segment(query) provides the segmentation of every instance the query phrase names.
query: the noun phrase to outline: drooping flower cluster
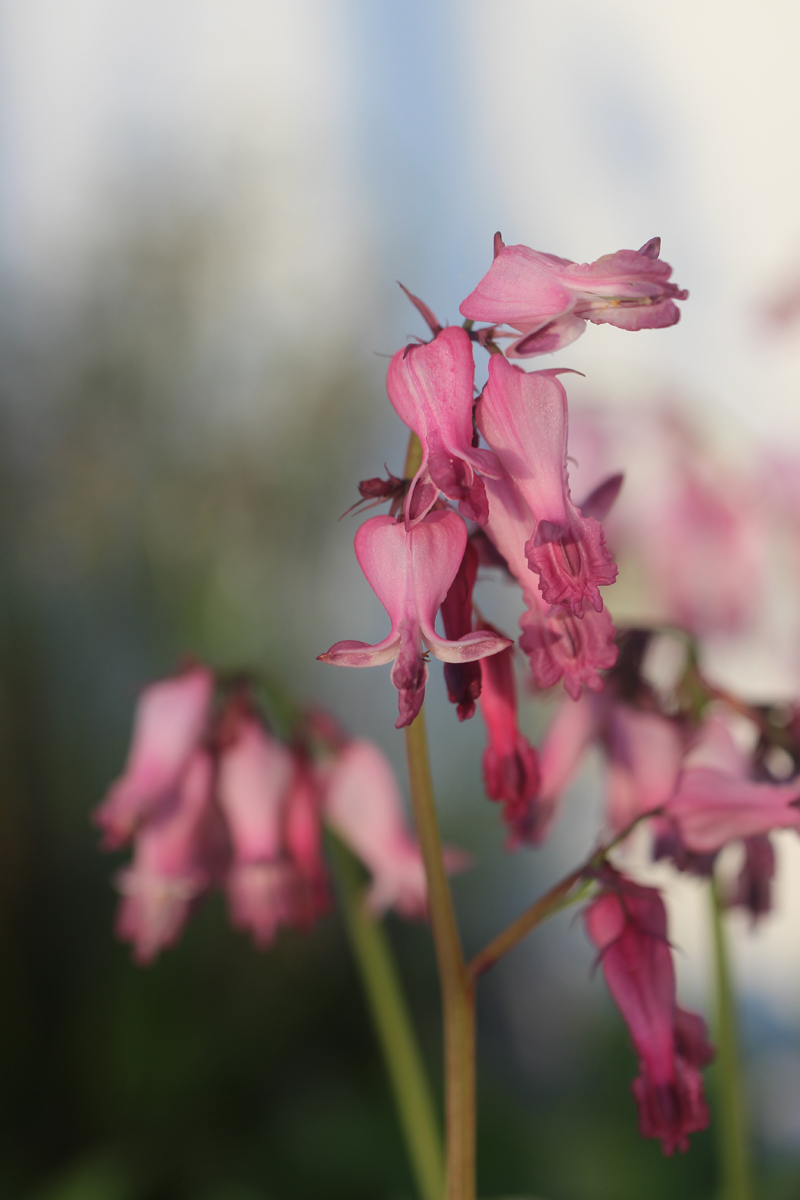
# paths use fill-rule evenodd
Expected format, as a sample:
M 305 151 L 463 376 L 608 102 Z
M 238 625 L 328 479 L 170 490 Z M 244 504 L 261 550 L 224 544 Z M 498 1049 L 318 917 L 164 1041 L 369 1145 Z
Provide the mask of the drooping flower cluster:
M 487 794 L 502 803 L 513 841 L 540 841 L 547 824 L 537 806 L 538 768 L 535 750 L 518 731 L 511 640 L 473 615 L 472 594 L 478 563 L 490 546 L 492 559 L 519 583 L 526 606 L 519 639 L 536 687 L 549 688 L 562 680 L 571 697 L 603 688 L 601 673 L 616 661 L 613 627 L 599 589 L 614 582 L 618 570 L 605 544 L 601 523 L 619 488 L 620 479 L 610 480 L 578 506 L 571 497 L 567 456 L 568 424 L 567 394 L 557 369 L 526 373 L 507 360 L 496 345 L 504 322 L 522 333 L 507 353 L 517 359 L 562 347 L 579 335 L 587 320 L 633 329 L 663 327 L 679 320 L 675 300 L 687 297 L 668 281 L 672 269 L 660 260 L 658 238 L 638 251 L 621 251 L 585 267 L 519 246 L 505 247 L 497 235 L 493 267 L 461 307 L 465 327 L 442 327 L 427 305 L 408 293 L 430 328 L 433 340 L 399 349 L 388 366 L 387 389 L 392 406 L 420 444 L 419 466 L 405 485 L 401 516 L 369 518 L 355 536 L 357 561 L 391 618 L 391 634 L 376 646 L 349 641 L 335 643 L 320 660 L 344 666 L 366 666 L 394 660 L 392 679 L 399 692 L 398 728 L 412 723 L 422 704 L 427 676 L 424 649 L 444 661 L 448 691 L 462 721 L 472 716 L 479 697 L 490 737 L 483 768 Z M 393 514 L 400 508 L 397 476 L 384 483 L 374 479 L 359 485 L 363 500 L 391 499 Z M 489 379 L 476 403 L 473 344 L 489 349 Z M 446 638 L 437 636 L 433 623 L 441 608 Z M 474 329 L 474 321 L 490 321 L 489 328 Z
M 398 785 L 387 759 L 372 742 L 345 738 L 333 721 L 310 715 L 289 745 L 272 735 L 246 691 L 235 687 L 215 703 L 216 678 L 210 668 L 194 665 L 176 676 L 148 686 L 139 700 L 128 763 L 94 815 L 109 850 L 133 843 L 133 862 L 117 875 L 122 898 L 117 919 L 118 936 L 133 943 L 136 959 L 144 964 L 177 940 L 199 898 L 217 883 L 225 890 L 232 925 L 250 932 L 258 946 L 269 946 L 281 925 L 308 928 L 329 905 L 329 886 L 322 841 L 323 823 L 336 832 L 364 863 L 373 878 L 367 901 L 376 914 L 391 906 L 406 917 L 423 917 L 427 906 L 426 882 L 419 849 L 407 829 Z M 449 867 L 464 866 L 463 855 L 449 851 Z
M 731 894 L 732 902 L 748 907 L 755 919 L 769 910 L 769 885 L 776 865 L 768 836 L 773 829 L 800 829 L 800 783 L 795 768 L 788 783 L 771 777 L 764 752 L 774 745 L 800 763 L 800 739 L 780 712 L 772 724 L 765 714 L 752 709 L 751 731 L 758 739 L 749 756 L 736 742 L 730 706 L 712 700 L 716 689 L 703 693 L 704 682 L 691 658 L 670 694 L 660 695 L 641 674 L 643 653 L 651 636 L 638 632 L 623 639 L 621 659 L 601 695 L 585 696 L 577 703 L 561 706 L 541 746 L 541 804 L 553 821 L 561 797 L 591 743 L 599 744 L 606 757 L 606 807 L 609 829 L 618 835 L 649 813 L 654 857 L 670 859 L 678 869 L 709 875 L 719 852 L 730 843 L 741 843 L 744 854 L 741 875 Z M 746 723 L 740 710 L 736 715 L 739 726 Z

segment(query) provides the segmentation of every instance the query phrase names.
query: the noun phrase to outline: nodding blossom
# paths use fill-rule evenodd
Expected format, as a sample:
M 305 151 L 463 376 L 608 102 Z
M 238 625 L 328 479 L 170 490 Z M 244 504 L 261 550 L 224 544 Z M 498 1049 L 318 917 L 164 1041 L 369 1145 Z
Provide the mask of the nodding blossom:
M 528 655 L 534 683 L 541 688 L 550 688 L 562 680 L 570 696 L 577 700 L 584 686 L 597 692 L 604 687 L 600 671 L 613 667 L 618 655 L 612 622 L 605 608 L 600 613 L 587 609 L 582 619 L 575 618 L 570 608 L 546 603 L 539 590 L 537 577 L 529 568 L 523 548 L 533 535 L 535 522 L 528 506 L 508 477 L 501 480 L 486 480 L 491 509 L 485 532 L 522 590 L 526 610 L 520 619 L 520 647 Z
M 441 492 L 458 503 L 460 512 L 468 518 L 484 524 L 487 516 L 487 502 L 481 475 L 497 476 L 500 472 L 494 453 L 473 447 L 474 365 L 470 337 L 461 327 L 444 328 L 429 344 L 410 345 L 395 354 L 388 369 L 387 388 L 390 401 L 403 422 L 418 435 L 422 449 L 421 465 L 410 485 L 404 507 L 405 524 L 409 529 L 428 513 Z
M 714 854 L 729 842 L 759 836 L 778 828 L 800 828 L 800 779 L 784 784 L 756 781 L 751 778 L 748 760 L 738 748 L 727 724 L 718 716 L 712 716 L 705 723 L 695 744 L 687 754 L 676 792 L 664 808 L 664 815 L 688 850 L 696 854 Z
M 427 911 L 427 888 L 424 867 L 418 845 L 408 832 L 397 780 L 385 756 L 373 743 L 358 738 L 348 743 L 330 763 L 322 766 L 326 820 L 366 865 L 373 877 L 367 900 L 370 909 L 378 916 L 391 906 L 405 917 L 423 917 Z M 450 872 L 464 869 L 469 861 L 462 851 L 446 846 L 444 853 L 446 866 Z
M 179 783 L 139 827 L 134 840 L 134 854 L 132 864 L 117 874 L 117 885 L 122 897 L 117 915 L 116 930 L 120 939 L 133 943 L 135 960 L 142 965 L 151 962 L 162 949 L 176 942 L 197 901 L 218 874 L 224 852 L 224 832 L 212 803 L 213 765 L 209 752 L 198 748 L 191 755 Z
M 524 373 L 496 354 L 489 361 L 489 379 L 476 409 L 476 424 L 496 453 L 511 484 L 516 489 L 533 517 L 533 530 L 523 549 L 529 568 L 539 576 L 539 588 L 547 604 L 568 606 L 576 617 L 583 618 L 585 602 L 598 612 L 604 607 L 598 586 L 613 584 L 618 570 L 607 550 L 601 524 L 594 516 L 584 516 L 571 499 L 567 463 L 568 412 L 566 390 L 552 372 Z
M 585 695 L 576 702 L 563 704 L 548 728 L 540 752 L 541 780 L 541 802 L 555 812 L 563 793 L 579 769 L 585 753 L 594 741 L 601 746 L 606 754 L 606 808 L 610 830 L 619 833 L 638 817 L 666 805 L 676 791 L 688 739 L 686 732 L 678 722 L 655 712 L 635 708 L 619 699 L 612 683 L 600 695 Z
M 176 780 L 139 812 L 135 823 L 120 824 L 117 798 L 128 774 L 112 786 L 94 819 L 114 833 L 114 846 L 133 841 L 133 861 L 116 876 L 122 897 L 117 918 L 118 936 L 132 943 L 137 962 L 148 963 L 176 941 L 200 897 L 216 884 L 225 890 L 232 925 L 249 932 L 258 946 L 268 946 L 283 925 L 307 929 L 328 906 L 330 888 L 323 853 L 322 825 L 327 822 L 351 847 L 371 874 L 370 905 L 376 913 L 393 906 L 405 916 L 423 916 L 427 908 L 426 881 L 419 848 L 407 830 L 399 790 L 389 763 L 377 747 L 365 741 L 350 741 L 321 713 L 308 714 L 307 734 L 326 746 L 325 758 L 314 760 L 302 741 L 287 746 L 270 733 L 244 694 L 234 692 L 216 713 L 211 709 L 214 675 L 206 668 L 192 668 L 203 673 L 205 723 L 191 726 L 192 738 L 177 738 L 186 753 Z M 131 762 L 149 762 L 178 726 L 185 736 L 190 724 L 176 721 L 166 700 L 186 706 L 187 694 L 198 699 L 182 675 L 147 688 L 139 701 Z M 447 870 L 460 870 L 468 863 L 462 851 L 447 849 Z
M 423 703 L 427 673 L 422 643 L 440 661 L 459 663 L 472 661 L 495 653 L 510 644 L 508 639 L 482 629 L 452 640 L 440 637 L 434 629 L 435 618 L 457 573 L 464 554 L 467 532 L 463 521 L 453 510 L 436 510 L 410 529 L 386 515 L 369 519 L 359 529 L 355 538 L 355 552 L 366 578 L 391 618 L 391 631 L 377 646 L 355 641 L 340 641 L 318 658 L 322 661 L 348 667 L 365 667 L 395 661 L 391 679 L 398 691 L 399 716 L 395 726 L 399 729 L 413 722 Z
M 676 1003 L 674 970 L 667 934 L 667 916 L 661 896 L 656 889 L 638 886 L 609 868 L 604 872 L 602 893 L 586 908 L 584 919 L 587 933 L 600 952 L 600 963 L 609 989 L 628 1026 L 639 1060 L 640 1074 L 631 1086 L 639 1109 L 639 1123 L 641 1135 L 660 1139 L 665 1154 L 688 1149 L 688 1134 L 704 1129 L 709 1121 L 700 1071 L 713 1057 L 702 1018 L 679 1008 Z
M 609 324 L 628 330 L 669 327 L 678 321 L 681 313 L 675 302 L 687 299 L 688 293 L 669 281 L 673 269 L 660 259 L 660 238 L 653 238 L 637 251 L 623 249 L 589 264 L 579 264 L 520 245 L 506 246 L 496 238 L 496 255 L 488 272 L 459 308 L 462 315 L 469 320 L 487 321 L 494 325 L 507 324 L 522 334 L 505 351 L 511 358 L 552 352 L 568 345 L 583 333 L 586 321 Z
M 282 924 L 307 929 L 328 904 L 326 874 L 321 855 L 320 805 L 311 771 L 302 758 L 272 736 L 255 715 L 244 710 L 231 721 L 219 760 L 217 795 L 230 838 L 232 854 L 224 879 L 232 925 L 250 931 L 257 945 L 269 946 Z
M 125 843 L 139 825 L 170 798 L 179 788 L 208 723 L 214 684 L 213 674 L 205 666 L 194 666 L 171 678 L 160 681 L 145 688 L 137 704 L 132 742 L 123 774 L 112 786 L 94 816 L 95 823 L 103 830 L 106 848 L 115 848 Z

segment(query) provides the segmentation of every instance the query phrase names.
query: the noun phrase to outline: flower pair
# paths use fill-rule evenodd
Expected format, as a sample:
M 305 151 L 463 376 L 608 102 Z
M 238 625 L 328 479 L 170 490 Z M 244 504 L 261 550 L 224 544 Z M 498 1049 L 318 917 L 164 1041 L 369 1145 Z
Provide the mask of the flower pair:
M 283 924 L 307 928 L 328 905 L 328 879 L 322 851 L 322 822 L 326 823 L 347 842 L 371 872 L 370 906 L 378 913 L 391 905 L 406 916 L 423 916 L 427 905 L 425 875 L 418 848 L 406 829 L 397 781 L 383 754 L 371 743 L 334 735 L 322 760 L 314 759 L 303 744 L 286 745 L 271 735 L 245 695 L 236 693 L 214 708 L 215 679 L 212 671 L 199 665 L 145 689 L 138 703 L 132 744 L 125 770 L 94 815 L 110 849 L 134 842 L 133 862 L 117 876 L 122 898 L 117 921 L 118 935 L 133 943 L 137 960 L 147 962 L 176 941 L 196 902 L 214 883 L 224 886 L 233 925 L 250 931 L 258 945 L 268 945 Z M 464 865 L 457 852 L 450 852 L 450 866 Z

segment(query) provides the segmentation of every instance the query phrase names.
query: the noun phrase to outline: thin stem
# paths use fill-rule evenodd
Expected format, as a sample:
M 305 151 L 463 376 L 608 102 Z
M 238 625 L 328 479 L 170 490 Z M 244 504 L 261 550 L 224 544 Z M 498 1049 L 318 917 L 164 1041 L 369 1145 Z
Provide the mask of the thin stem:
M 443 857 L 430 770 L 424 712 L 420 711 L 413 723 L 406 728 L 406 745 L 412 806 L 427 876 L 431 921 L 440 978 L 444 1031 L 446 1135 L 446 1200 L 475 1200 L 475 1046 L 474 986 L 465 965 Z
M 441 1200 L 444 1189 L 444 1165 L 439 1124 L 432 1101 L 429 1084 L 387 937 L 380 923 L 370 915 L 364 904 L 364 873 L 350 851 L 334 836 L 329 837 L 329 846 L 334 862 L 345 921 L 389 1077 L 416 1184 L 421 1200 Z
M 583 899 L 590 890 L 597 874 L 613 849 L 627 838 L 633 830 L 641 821 L 658 815 L 661 810 L 656 808 L 639 815 L 609 841 L 601 845 L 577 868 L 566 876 L 530 906 L 474 957 L 468 966 L 468 973 L 473 980 L 486 971 L 542 923 L 563 909 Z
M 718 1051 L 716 1066 L 717 1120 L 721 1183 L 721 1200 L 752 1200 L 753 1192 L 745 1119 L 732 981 L 723 918 L 723 906 L 717 881 L 711 878 L 711 898 L 716 984 L 716 1039 Z
M 582 899 L 592 885 L 592 880 L 583 880 L 584 868 L 581 867 L 556 885 L 526 910 L 472 959 L 468 966 L 470 978 L 476 979 L 519 943 L 538 926 L 561 910 Z

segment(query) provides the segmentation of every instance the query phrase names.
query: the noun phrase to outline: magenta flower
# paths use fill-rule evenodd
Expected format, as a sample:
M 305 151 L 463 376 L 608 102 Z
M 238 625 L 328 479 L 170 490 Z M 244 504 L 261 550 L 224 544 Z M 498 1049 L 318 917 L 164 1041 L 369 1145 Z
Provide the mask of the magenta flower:
M 511 574 L 521 586 L 527 610 L 520 619 L 520 646 L 528 656 L 534 681 L 539 688 L 550 688 L 562 679 L 569 694 L 576 700 L 584 686 L 593 691 L 603 690 L 603 680 L 599 672 L 614 666 L 618 656 L 613 624 L 606 610 L 599 612 L 589 609 L 579 621 L 567 607 L 547 605 L 537 588 L 537 578 L 529 568 L 523 549 L 533 535 L 535 522 L 530 510 L 508 477 L 501 480 L 486 480 L 491 509 L 486 532 Z
M 678 321 L 681 313 L 674 301 L 687 299 L 689 293 L 668 282 L 673 268 L 659 259 L 660 239 L 653 238 L 638 251 L 622 250 L 591 263 L 581 265 L 519 245 L 499 247 L 491 268 L 459 309 L 466 319 L 509 325 L 523 334 L 508 349 L 509 356 L 516 357 L 552 352 L 569 344 L 583 333 L 586 321 L 608 323 L 627 330 L 669 327 Z
M 397 729 L 410 724 L 419 712 L 423 701 L 427 674 L 422 645 L 443 662 L 468 662 L 499 652 L 510 641 L 481 629 L 453 641 L 440 637 L 434 630 L 435 617 L 456 575 L 464 553 L 467 536 L 465 524 L 455 512 L 437 510 L 409 529 L 387 516 L 374 517 L 362 524 L 355 537 L 355 553 L 366 577 L 391 619 L 390 635 L 373 647 L 358 641 L 339 641 L 318 659 L 338 665 L 363 668 L 396 660 L 391 679 L 399 693 Z
M 387 386 L 390 401 L 403 422 L 418 435 L 422 446 L 422 462 L 409 488 L 404 507 L 406 527 L 410 528 L 429 512 L 440 492 L 458 503 L 463 516 L 484 524 L 488 513 L 485 491 L 480 475 L 497 476 L 500 472 L 494 453 L 473 447 L 474 368 L 471 343 L 467 333 L 458 326 L 445 328 L 429 344 L 411 345 L 395 354 L 388 369 Z
M 601 525 L 593 516 L 584 517 L 572 501 L 568 481 L 567 456 L 568 413 L 566 391 L 551 372 L 524 373 L 496 354 L 489 361 L 489 379 L 476 409 L 476 420 L 479 430 L 496 453 L 504 469 L 534 518 L 534 528 L 523 549 L 529 568 L 539 575 L 539 588 L 545 601 L 555 605 L 567 604 L 578 618 L 583 617 L 586 600 L 599 613 L 604 605 L 597 587 L 614 583 L 618 570 L 606 547 Z
M 709 1120 L 699 1068 L 709 1062 L 713 1054 L 701 1018 L 676 1007 L 674 970 L 667 935 L 667 919 L 663 901 L 656 889 L 638 886 L 609 870 L 604 878 L 605 888 L 583 914 L 588 935 L 598 948 L 607 985 L 627 1024 L 639 1058 L 640 1074 L 631 1086 L 639 1108 L 639 1123 L 642 1136 L 660 1138 L 665 1154 L 688 1149 L 688 1134 L 704 1129 Z
M 178 786 L 168 795 L 135 835 L 133 864 L 118 873 L 117 882 L 122 898 L 117 915 L 116 930 L 120 939 L 133 942 L 135 959 L 141 964 L 150 963 L 160 951 L 176 942 L 197 899 L 219 873 L 224 851 L 224 839 L 217 814 L 212 804 L 213 767 L 210 755 L 205 750 L 196 750 L 185 767 Z
M 499 653 L 483 660 L 481 664 L 482 684 L 479 705 L 487 728 L 488 742 L 483 757 L 483 776 L 487 794 L 492 800 L 504 803 L 504 819 L 510 828 L 513 841 L 540 842 L 544 832 L 538 817 L 536 801 L 539 787 L 539 769 L 536 751 L 519 731 L 517 723 L 517 699 L 513 660 L 514 648 L 512 644 Z
M 138 825 L 174 794 L 206 730 L 214 684 L 213 673 L 204 667 L 198 666 L 145 688 L 137 704 L 132 742 L 124 773 L 110 788 L 104 801 L 94 814 L 95 823 L 104 831 L 106 848 L 120 847 L 131 837 Z
M 747 760 L 738 749 L 728 728 L 719 717 L 712 717 L 706 723 L 696 744 L 687 756 L 677 791 L 664 809 L 665 815 L 674 825 L 683 844 L 692 852 L 703 854 L 717 852 L 728 842 L 764 834 L 775 828 L 800 828 L 800 780 L 784 784 L 757 782 L 750 778 Z
M 384 754 L 372 743 L 361 739 L 350 742 L 331 764 L 322 766 L 323 803 L 326 820 L 368 868 L 373 878 L 367 899 L 370 910 L 378 916 L 391 906 L 406 918 L 423 917 L 427 912 L 427 887 L 424 867 L 418 845 L 408 832 L 401 796 L 395 775 Z M 462 851 L 445 848 L 445 861 L 450 871 L 463 869 L 468 863 Z
M 479 563 L 478 554 L 472 540 L 468 537 L 461 564 L 441 606 L 441 615 L 446 637 L 450 640 L 457 640 L 472 631 L 473 592 Z M 481 693 L 481 668 L 479 660 L 465 663 L 444 663 L 444 676 L 450 702 L 457 705 L 458 721 L 469 719 L 474 715 L 475 701 Z

